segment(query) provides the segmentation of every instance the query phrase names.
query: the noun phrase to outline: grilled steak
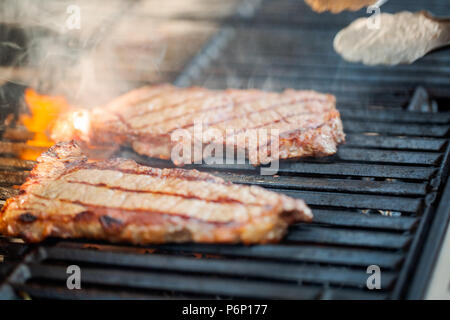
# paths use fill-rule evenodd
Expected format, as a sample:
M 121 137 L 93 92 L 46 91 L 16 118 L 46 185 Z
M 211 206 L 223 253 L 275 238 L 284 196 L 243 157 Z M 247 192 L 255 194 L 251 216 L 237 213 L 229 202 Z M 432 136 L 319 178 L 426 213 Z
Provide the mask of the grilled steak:
M 91 145 L 129 145 L 138 153 L 152 157 L 172 160 L 177 164 L 189 163 L 198 160 L 193 151 L 191 156 L 175 160 L 172 154 L 175 146 L 184 143 L 190 147 L 198 142 L 203 146 L 208 145 L 219 145 L 226 152 L 232 150 L 238 154 L 244 154 L 255 165 L 279 159 L 295 158 L 311 156 L 324 156 L 336 153 L 338 144 L 344 142 L 345 138 L 339 113 L 335 107 L 335 96 L 309 91 L 287 90 L 281 93 L 267 92 L 256 90 L 235 90 L 215 91 L 202 88 L 179 88 L 166 84 L 134 90 L 116 99 L 106 106 L 91 111 L 91 128 L 88 140 Z M 210 130 L 216 135 L 220 135 L 221 140 L 215 140 L 203 133 L 200 138 L 196 135 L 195 128 L 196 123 L 201 123 L 203 132 Z M 53 137 L 57 142 L 72 139 L 77 136 L 64 129 L 63 133 L 53 132 Z M 180 128 L 191 135 L 192 141 L 174 141 L 173 134 Z M 268 134 L 264 137 L 262 132 L 265 128 Z M 200 152 L 200 159 L 206 155 Z M 256 133 L 256 137 L 252 138 L 252 133 Z
M 29 178 L 21 187 L 19 195 L 8 200 L 1 212 L 0 231 L 3 235 L 19 236 L 31 242 L 40 241 L 47 237 L 104 239 L 115 242 L 128 242 L 139 244 L 192 241 L 210 243 L 260 243 L 275 242 L 281 239 L 289 224 L 299 221 L 311 221 L 312 213 L 302 200 L 293 199 L 255 186 L 234 185 L 212 175 L 194 170 L 174 169 L 160 169 L 140 165 L 131 160 L 119 159 L 90 163 L 75 142 L 58 143 L 41 155 Z

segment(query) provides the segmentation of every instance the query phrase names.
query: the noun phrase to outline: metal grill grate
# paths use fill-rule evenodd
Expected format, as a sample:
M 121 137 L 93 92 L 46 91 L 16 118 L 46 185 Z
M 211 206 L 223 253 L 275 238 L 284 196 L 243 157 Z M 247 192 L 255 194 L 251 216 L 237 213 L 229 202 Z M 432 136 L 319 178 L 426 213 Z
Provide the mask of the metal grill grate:
M 448 223 L 448 213 L 435 212 L 440 199 L 448 175 L 450 144 L 450 113 L 418 113 L 402 111 L 417 84 L 425 86 L 433 96 L 439 98 L 441 110 L 446 109 L 445 100 L 450 80 L 450 59 L 441 52 L 437 52 L 414 65 L 391 68 L 368 68 L 343 62 L 333 53 L 331 46 L 332 34 L 361 13 L 353 13 L 336 16 L 312 14 L 301 1 L 263 1 L 256 10 L 244 10 L 227 24 L 197 56 L 176 81 L 180 85 L 202 85 L 215 88 L 233 86 L 281 89 L 285 87 L 304 88 L 336 93 L 348 140 L 334 157 L 280 163 L 278 177 L 259 176 L 259 169 L 246 165 L 200 165 L 191 167 L 212 172 L 234 183 L 255 184 L 305 200 L 314 209 L 315 221 L 309 225 L 299 224 L 293 226 L 281 244 L 256 246 L 187 244 L 140 247 L 80 241 L 48 241 L 41 245 L 26 246 L 3 239 L 2 253 L 8 263 L 0 265 L 0 276 L 12 272 L 0 290 L 4 296 L 25 292 L 35 298 L 291 298 L 299 299 L 398 298 L 423 294 L 424 288 L 413 277 L 424 244 L 439 246 L 439 237 L 426 241 L 433 218 Z M 82 269 L 83 290 L 67 290 L 65 284 L 67 278 L 66 266 L 77 263 Z M 366 267 L 373 264 L 380 266 L 382 273 L 382 290 L 366 290 Z M 121 155 L 155 166 L 172 166 L 168 162 L 140 157 L 129 150 L 123 150 Z M 385 10 L 398 11 L 403 1 L 391 1 Z M 29 164 L 17 161 L 14 171 L 29 169 Z M 426 1 L 429 8 L 446 10 L 435 1 Z M 425 1 L 408 2 L 407 8 L 420 7 Z M 21 258 L 25 250 L 29 253 L 22 263 Z M 412 284 L 418 292 L 408 292 Z M 369 107 L 373 104 L 380 104 L 386 107 Z M 9 175 L 22 179 L 18 173 Z
M 415 88 L 422 84 L 434 97 L 445 99 L 447 108 L 448 102 L 450 59 L 446 50 L 437 51 L 411 65 L 404 65 L 393 67 L 370 67 L 346 62 L 335 53 L 333 47 L 333 38 L 339 30 L 358 18 L 368 16 L 364 10 L 354 13 L 343 13 L 336 15 L 328 13 L 318 14 L 311 11 L 304 1 L 289 0 L 273 1 L 269 0 L 262 3 L 251 16 L 237 18 L 214 40 L 214 44 L 176 81 L 182 85 L 200 85 L 212 88 L 237 87 L 251 87 L 278 90 L 286 88 L 313 89 L 336 94 L 340 108 L 352 106 L 381 105 L 388 107 L 400 108 L 408 102 Z M 381 11 L 393 13 L 404 10 L 417 11 L 426 9 L 439 16 L 450 15 L 450 7 L 443 5 L 441 1 L 418 1 L 396 0 L 382 6 Z M 224 49 L 220 50 L 216 49 L 218 42 Z

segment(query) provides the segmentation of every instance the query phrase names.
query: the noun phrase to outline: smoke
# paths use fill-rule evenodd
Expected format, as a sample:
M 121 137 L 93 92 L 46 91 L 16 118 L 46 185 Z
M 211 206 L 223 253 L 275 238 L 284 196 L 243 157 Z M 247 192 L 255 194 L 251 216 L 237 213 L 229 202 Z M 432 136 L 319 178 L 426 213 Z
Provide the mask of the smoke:
M 31 87 L 42 93 L 52 95 L 61 95 L 67 98 L 71 104 L 83 107 L 92 107 L 106 102 L 120 94 L 139 85 L 139 73 L 135 70 L 144 70 L 148 73 L 158 74 L 160 64 L 166 53 L 166 45 L 164 41 L 154 42 L 153 30 L 135 28 L 133 19 L 127 18 L 127 12 L 140 1 L 109 1 L 63 0 L 40 1 L 36 0 L 2 0 L 0 4 L 0 82 L 9 81 Z M 133 79 L 129 79 L 131 74 L 135 75 Z M 146 56 L 143 52 L 151 52 Z M 150 76 L 144 80 L 152 80 Z

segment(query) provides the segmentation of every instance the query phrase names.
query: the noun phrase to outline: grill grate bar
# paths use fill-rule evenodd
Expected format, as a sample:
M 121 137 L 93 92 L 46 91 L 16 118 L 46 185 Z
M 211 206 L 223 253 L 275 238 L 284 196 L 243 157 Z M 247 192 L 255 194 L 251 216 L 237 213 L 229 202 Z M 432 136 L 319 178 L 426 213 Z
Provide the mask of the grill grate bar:
M 389 217 L 373 214 L 369 215 L 358 212 L 333 211 L 316 209 L 314 212 L 314 222 L 338 226 L 379 229 L 399 231 L 406 231 L 410 230 L 417 225 L 419 218 L 415 217 Z
M 410 137 L 405 138 L 388 136 L 383 136 L 375 135 L 375 136 L 359 134 L 347 134 L 345 146 L 358 147 L 391 149 L 408 150 L 438 151 L 444 147 L 446 140 L 442 139 L 416 138 Z
M 204 80 L 195 81 L 195 85 L 203 86 L 210 89 L 223 89 L 224 87 L 233 88 L 264 88 L 268 90 L 281 91 L 287 88 L 299 89 L 301 90 L 313 88 L 318 91 L 331 93 L 335 95 L 340 104 L 366 105 L 384 105 L 388 107 L 394 107 L 399 108 L 408 102 L 413 90 L 397 90 L 395 95 L 384 89 L 378 91 L 375 89 L 364 92 L 350 92 L 345 88 L 341 90 L 333 86 L 331 89 L 329 85 L 320 85 L 316 83 L 312 83 L 284 82 L 280 80 L 274 81 L 272 78 L 258 79 L 253 78 L 249 79 L 236 78 L 233 74 L 230 74 L 227 80 L 222 77 L 218 78 L 211 76 Z M 352 87 L 356 85 L 352 83 Z
M 407 90 L 400 84 L 386 83 L 377 85 L 377 88 L 373 88 L 374 83 L 368 84 L 361 84 L 356 80 L 324 79 L 323 78 L 311 79 L 306 78 L 301 81 L 293 79 L 265 77 L 260 77 L 254 76 L 250 77 L 241 76 L 236 72 L 230 70 L 227 75 L 216 76 L 212 74 L 208 75 L 207 79 L 199 80 L 201 85 L 210 88 L 220 89 L 226 87 L 253 88 L 264 88 L 277 91 L 284 90 L 285 88 L 308 89 L 313 88 L 318 91 L 336 94 L 338 97 L 338 101 L 341 101 L 341 95 L 351 95 L 353 101 L 361 101 L 358 99 L 369 96 L 380 95 L 386 101 L 393 99 L 398 102 L 402 96 L 406 100 L 410 97 L 412 90 Z M 447 93 L 449 88 L 437 87 L 428 90 L 434 95 L 443 96 Z M 348 97 L 344 101 L 350 99 Z
M 27 170 L 31 170 L 35 163 L 34 161 L 24 160 L 19 159 L 15 158 L 10 158 L 0 157 L 0 168 L 5 169 Z
M 405 212 L 417 212 L 421 205 L 422 200 L 413 198 L 405 198 L 389 196 L 369 195 L 356 194 L 336 193 L 324 192 L 306 191 L 270 189 L 277 192 L 283 193 L 289 196 L 302 199 L 310 205 L 336 207 L 362 209 L 370 209 L 391 210 Z
M 0 187 L 0 200 L 5 200 L 14 196 L 18 194 L 19 192 L 19 190 L 11 188 L 4 187 Z
M 352 133 L 369 132 L 373 132 L 385 134 L 398 135 L 418 136 L 425 137 L 443 137 L 447 136 L 449 129 L 448 125 L 434 125 L 396 124 L 378 122 L 366 122 L 351 120 L 353 121 L 345 120 L 344 118 L 343 122 L 346 132 Z
M 217 172 L 213 172 L 213 174 L 233 183 L 259 185 L 264 187 L 309 190 L 340 191 L 344 192 L 367 193 L 372 193 L 410 196 L 415 195 L 426 195 L 426 183 L 407 183 L 401 182 L 379 181 L 356 180 L 342 179 L 306 178 L 302 178 L 286 176 L 281 176 L 277 177 L 267 176 L 249 175 Z
M 12 243 L 5 240 L 0 237 L 0 255 L 4 256 L 7 261 L 11 262 L 15 261 L 20 260 L 23 255 L 28 248 L 28 246 L 20 243 Z
M 330 93 L 335 95 L 341 105 L 350 104 L 355 106 L 362 105 L 383 105 L 387 107 L 399 108 L 406 104 L 413 93 L 413 89 L 406 89 L 389 86 L 377 89 L 372 86 L 362 87 L 357 87 L 359 81 L 354 81 L 354 83 L 344 84 L 339 81 L 329 80 L 324 83 L 317 81 L 287 81 L 280 79 L 274 79 L 270 77 L 262 78 L 240 78 L 230 72 L 227 78 L 210 76 L 203 80 L 197 80 L 193 79 L 195 85 L 203 86 L 210 89 L 223 89 L 224 87 L 233 88 L 263 88 L 267 90 L 280 91 L 289 88 L 304 90 L 313 88 L 318 91 Z M 438 87 L 428 88 L 429 93 L 434 96 L 444 96 L 449 90 Z M 330 83 L 336 83 L 330 86 Z
M 379 292 L 377 289 L 377 292 L 372 292 L 375 290 L 369 291 L 358 291 L 351 289 L 346 289 L 342 288 L 338 289 L 332 289 L 328 288 L 322 295 L 321 299 L 326 300 L 354 300 L 356 296 L 360 300 L 384 300 L 388 298 L 388 294 L 385 292 Z
M 119 266 L 152 269 L 179 271 L 187 272 L 221 274 L 236 277 L 247 277 L 250 275 L 255 278 L 262 278 L 272 280 L 325 282 L 359 287 L 363 287 L 366 283 L 367 275 L 364 268 L 360 269 L 314 266 L 268 262 L 262 264 L 256 261 L 251 261 L 242 259 L 236 260 L 199 259 L 186 257 L 170 256 L 159 254 L 151 254 L 147 255 L 104 252 L 93 251 L 89 250 L 68 250 L 61 248 L 45 248 L 46 259 L 67 261 L 80 263 L 92 263 L 113 266 Z M 394 279 L 393 274 L 388 271 L 384 274 L 383 287 L 389 287 L 392 283 Z
M 288 81 L 309 80 L 316 80 L 329 79 L 339 81 L 349 82 L 358 81 L 364 86 L 374 83 L 384 86 L 391 84 L 401 86 L 411 81 L 424 82 L 428 85 L 438 85 L 444 83 L 448 74 L 442 70 L 433 72 L 417 72 L 413 73 L 400 71 L 394 75 L 389 75 L 382 77 L 384 70 L 379 71 L 375 70 L 369 74 L 363 75 L 359 69 L 351 69 L 345 72 L 335 73 L 330 72 L 331 67 L 327 69 L 326 67 L 319 68 L 312 66 L 301 65 L 301 66 L 291 65 L 293 66 L 277 67 L 271 68 L 271 77 Z M 266 70 L 249 65 L 238 64 L 234 66 L 237 70 L 234 74 L 240 78 L 259 77 L 263 78 L 267 76 Z M 227 66 L 220 66 L 220 60 L 219 65 L 209 68 L 209 74 L 219 77 L 226 76 L 230 72 Z
M 125 284 L 129 287 L 140 289 L 175 290 L 181 292 L 188 292 L 200 294 L 207 294 L 240 297 L 291 299 L 313 299 L 318 297 L 321 291 L 320 288 L 302 286 L 276 283 L 251 280 L 244 281 L 232 279 L 228 279 L 210 278 L 202 276 L 188 276 L 158 272 L 150 272 L 124 271 L 95 268 L 89 268 L 83 267 L 83 282 L 89 284 L 94 284 L 118 286 Z M 59 281 L 67 281 L 66 267 L 41 265 L 37 264 L 29 264 L 28 266 L 30 273 L 33 278 L 44 279 Z
M 382 267 L 388 269 L 395 269 L 402 260 L 404 255 L 396 252 L 380 251 L 364 249 L 330 247 L 325 244 L 318 246 L 309 245 L 295 246 L 285 244 L 249 246 L 241 245 L 221 245 L 209 244 L 194 244 L 168 244 L 153 246 L 151 248 L 165 252 L 184 253 L 196 253 L 209 254 L 232 257 L 241 257 L 266 260 L 302 262 L 355 266 L 366 267 L 371 264 L 378 264 Z M 87 244 L 76 242 L 61 242 L 56 245 L 65 249 L 78 248 L 88 248 L 118 252 L 139 252 L 149 249 L 136 248 L 125 246 L 94 244 Z
M 422 152 L 398 151 L 394 152 L 387 150 L 376 150 L 360 148 L 350 148 L 343 146 L 338 149 L 337 156 L 340 160 L 372 162 L 377 163 L 383 162 L 390 163 L 429 165 L 436 165 L 442 157 L 442 153 L 430 152 L 426 153 Z
M 426 125 L 435 123 L 438 124 L 446 124 L 450 123 L 450 113 L 440 113 L 436 114 L 411 112 L 392 110 L 387 110 L 380 107 L 364 108 L 358 107 L 347 108 L 338 102 L 340 113 L 344 119 L 353 119 L 374 120 L 387 122 L 404 123 L 422 123 Z
M 305 226 L 295 225 L 297 226 L 292 227 L 285 240 L 288 242 L 314 243 L 321 244 L 325 243 L 329 244 L 367 247 L 391 249 L 405 249 L 411 241 L 412 237 L 408 235 L 398 234 L 393 234 L 384 232 L 366 231 L 349 230 L 326 228 L 320 227 L 313 225 L 307 227 Z
M 28 175 L 29 173 L 25 171 L 4 171 L 0 170 L 0 184 L 8 186 L 9 185 L 18 185 L 22 184 Z
M 259 52 L 255 52 L 253 57 L 242 54 L 235 56 L 225 56 L 220 58 L 217 62 L 216 66 L 227 67 L 232 70 L 238 70 L 242 68 L 252 68 L 255 70 L 267 66 L 267 61 L 270 60 L 271 66 L 275 69 L 288 70 L 297 69 L 300 71 L 311 69 L 315 70 L 322 69 L 329 72 L 324 77 L 329 77 L 336 72 L 336 63 L 341 63 L 350 72 L 363 71 L 367 70 L 367 66 L 360 64 L 356 64 L 344 62 L 336 55 L 319 55 L 319 60 L 315 55 L 308 53 L 297 53 L 293 55 L 282 53 L 273 55 Z M 435 72 L 439 74 L 444 72 L 450 70 L 450 66 L 437 66 L 435 61 L 431 60 L 422 60 L 420 64 L 416 65 L 411 70 L 411 65 L 398 65 L 394 68 L 402 75 L 409 75 L 414 76 L 415 73 L 431 74 L 431 72 Z M 370 70 L 395 80 L 396 74 L 390 73 L 393 68 L 381 66 L 372 66 Z M 306 63 L 305 59 L 311 60 Z M 320 61 L 324 62 L 321 65 Z
M 428 180 L 431 176 L 437 172 L 437 168 L 414 166 L 383 165 L 373 164 L 343 163 L 312 163 L 303 161 L 319 161 L 321 160 L 308 159 L 297 161 L 284 161 L 280 162 L 278 173 L 289 175 L 300 175 L 304 174 L 311 175 L 323 175 L 360 177 L 393 178 L 413 180 Z M 248 174 L 260 174 L 260 169 L 248 164 L 236 164 L 232 165 L 222 164 L 204 164 L 200 165 L 186 165 L 186 169 L 194 169 L 212 171 L 217 171 L 244 172 Z M 158 167 L 169 167 L 173 166 L 170 162 L 162 160 L 142 157 L 126 149 L 122 151 L 121 155 L 135 160 L 140 163 Z
M 444 68 L 436 70 L 427 68 L 423 70 L 409 69 L 401 69 L 394 74 L 383 74 L 390 70 L 387 68 L 376 67 L 369 73 L 365 77 L 361 71 L 361 66 L 354 66 L 347 68 L 345 72 L 339 72 L 334 65 L 325 63 L 321 65 L 317 62 L 310 65 L 300 63 L 290 60 L 291 57 L 280 57 L 282 61 L 277 61 L 271 68 L 271 76 L 276 78 L 297 80 L 321 78 L 335 79 L 351 81 L 373 82 L 374 81 L 383 83 L 413 81 L 421 82 L 424 80 L 430 84 L 436 84 L 445 82 L 448 75 L 449 68 Z M 248 57 L 247 59 L 236 59 L 225 61 L 221 60 L 217 60 L 217 64 L 212 65 L 209 69 L 209 73 L 216 76 L 223 76 L 230 72 L 230 67 L 234 70 L 239 77 L 263 77 L 267 76 L 267 71 L 260 67 L 264 58 L 249 61 Z M 305 58 L 309 58 L 309 56 L 301 54 L 296 59 Z M 244 60 L 245 63 L 240 62 Z
M 337 62 L 345 66 L 350 63 L 342 61 L 341 57 L 333 50 L 333 40 L 337 30 L 300 30 L 293 28 L 276 27 L 270 28 L 266 28 L 259 26 L 257 28 L 236 26 L 234 38 L 229 41 L 228 45 L 222 52 L 230 57 L 236 57 L 245 53 L 249 58 L 254 53 L 256 57 L 261 56 L 273 58 L 280 57 L 297 57 L 300 55 L 306 55 L 311 61 L 320 61 L 321 58 L 328 57 L 324 61 L 325 65 Z M 427 57 L 428 63 L 435 62 L 447 67 L 450 59 L 444 50 L 444 52 L 434 52 L 431 57 Z M 308 45 L 304 45 L 305 41 L 308 41 Z M 334 71 L 341 71 L 335 67 Z M 330 72 L 324 76 L 330 76 Z M 419 65 L 422 65 L 422 60 Z
M 129 290 L 125 291 L 121 290 L 112 290 L 82 287 L 82 290 L 67 290 L 67 286 L 56 286 L 48 283 L 42 284 L 31 283 L 23 284 L 16 283 L 13 286 L 16 291 L 28 293 L 32 298 L 45 299 L 85 300 L 117 300 L 121 299 L 132 300 L 145 300 L 152 299 L 150 300 L 171 299 L 184 299 L 181 297 L 173 297 L 169 295 L 150 293 L 133 292 L 133 290 Z M 194 296 L 189 298 L 200 298 Z
M 338 175 L 362 177 L 398 178 L 403 179 L 414 179 L 425 180 L 430 178 L 437 170 L 433 168 L 400 166 L 390 165 L 379 165 L 369 164 L 371 165 L 352 163 L 343 164 L 337 163 L 329 164 L 303 163 L 288 162 L 284 163 L 280 163 L 280 173 L 293 174 L 300 174 L 304 173 L 313 174 Z

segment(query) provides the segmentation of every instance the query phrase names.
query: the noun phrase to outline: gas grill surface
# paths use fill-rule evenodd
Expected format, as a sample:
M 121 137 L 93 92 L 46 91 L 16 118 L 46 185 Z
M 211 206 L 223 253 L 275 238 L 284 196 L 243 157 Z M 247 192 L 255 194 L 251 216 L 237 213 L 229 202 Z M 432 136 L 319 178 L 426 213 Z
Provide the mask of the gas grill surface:
M 248 165 L 199 165 L 187 167 L 208 171 L 235 183 L 259 185 L 290 196 L 304 199 L 315 213 L 313 224 L 298 224 L 291 227 L 281 244 L 248 246 L 230 245 L 171 244 L 141 247 L 85 241 L 51 240 L 38 245 L 27 245 L 1 237 L 0 255 L 4 255 L 4 263 L 0 265 L 0 297 L 67 298 L 228 298 L 359 299 L 418 298 L 423 297 L 449 215 L 450 186 L 446 187 L 450 157 L 450 115 L 449 111 L 450 55 L 444 51 L 435 52 L 412 65 L 393 67 L 368 67 L 343 61 L 333 52 L 332 41 L 337 31 L 366 12 L 315 15 L 301 0 L 280 0 L 276 1 L 245 1 L 186 67 L 174 82 L 178 85 L 200 85 L 212 88 L 240 87 L 279 90 L 286 88 L 311 89 L 336 94 L 348 142 L 332 157 L 281 162 L 278 176 L 259 176 L 259 169 Z M 13 192 L 11 186 L 22 182 L 33 163 L 20 160 L 4 160 L 15 156 L 14 149 L 3 142 L 1 152 L 2 184 L 0 195 L 4 200 Z M 389 1 L 381 10 L 388 12 L 427 9 L 438 15 L 450 15 L 450 9 L 439 1 L 403 1 Z M 405 111 L 417 86 L 424 87 L 438 106 L 438 114 Z M 80 265 L 82 272 L 82 290 L 66 289 L 67 265 Z M 368 290 L 366 270 L 372 264 L 381 268 L 381 290 Z M 171 167 L 171 163 L 139 156 L 125 148 L 118 154 L 152 166 Z M 190 20 L 205 19 L 189 16 Z

